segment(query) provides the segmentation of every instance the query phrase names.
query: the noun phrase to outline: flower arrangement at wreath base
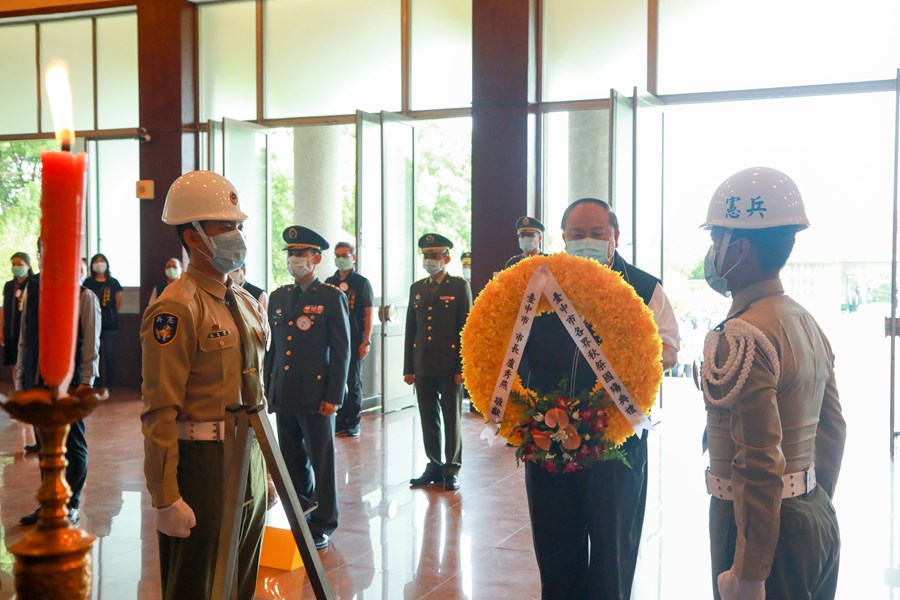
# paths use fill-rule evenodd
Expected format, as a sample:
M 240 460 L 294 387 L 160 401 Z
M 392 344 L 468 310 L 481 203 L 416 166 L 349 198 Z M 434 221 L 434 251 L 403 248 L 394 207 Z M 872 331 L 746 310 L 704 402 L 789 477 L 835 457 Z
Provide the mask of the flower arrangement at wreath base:
M 550 473 L 571 473 L 581 470 L 595 462 L 618 460 L 630 467 L 625 454 L 603 435 L 609 426 L 609 410 L 617 410 L 607 402 L 605 393 L 583 393 L 570 397 L 559 390 L 548 394 L 537 394 L 533 392 L 524 397 L 517 393 L 511 394 L 510 401 L 524 406 L 523 421 L 516 429 L 523 442 L 516 450 L 517 462 L 531 462 L 537 464 Z M 560 384 L 561 390 L 566 388 L 565 381 Z

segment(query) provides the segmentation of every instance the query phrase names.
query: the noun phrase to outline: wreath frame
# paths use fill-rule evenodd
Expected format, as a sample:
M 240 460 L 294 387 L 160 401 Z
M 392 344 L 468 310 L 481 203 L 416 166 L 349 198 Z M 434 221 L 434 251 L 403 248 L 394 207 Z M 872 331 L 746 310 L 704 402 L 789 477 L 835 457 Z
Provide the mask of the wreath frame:
M 547 266 L 579 314 L 592 325 L 594 331 L 603 341 L 602 348 L 609 361 L 627 388 L 636 405 L 647 415 L 655 403 L 657 393 L 662 381 L 662 343 L 652 312 L 620 274 L 592 259 L 559 253 L 548 256 L 534 256 L 502 271 L 490 281 L 476 298 L 461 335 L 461 351 L 464 381 L 474 407 L 485 416 L 518 314 L 521 301 L 533 273 L 541 265 Z M 525 421 L 526 406 L 509 399 L 498 433 L 516 447 L 524 441 L 515 428 Z M 611 410 L 606 436 L 615 447 L 624 443 L 635 431 L 619 410 Z M 517 374 L 510 395 L 516 394 L 522 398 L 533 398 L 537 393 L 524 387 Z M 542 296 L 536 315 L 554 311 L 547 300 Z M 603 389 L 599 379 L 592 391 Z

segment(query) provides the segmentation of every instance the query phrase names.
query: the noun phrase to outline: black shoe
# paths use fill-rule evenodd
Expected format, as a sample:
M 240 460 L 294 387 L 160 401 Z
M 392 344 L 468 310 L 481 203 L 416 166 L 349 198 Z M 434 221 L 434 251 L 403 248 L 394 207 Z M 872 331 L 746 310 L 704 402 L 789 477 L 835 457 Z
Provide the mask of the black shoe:
M 72 525 L 77 525 L 80 519 L 80 510 L 77 508 L 70 508 L 68 514 L 69 520 Z
M 445 490 L 451 491 L 455 491 L 460 489 L 460 485 L 458 477 L 455 475 L 446 475 L 444 479 L 443 483 Z
M 327 548 L 330 542 L 330 538 L 328 534 L 322 533 L 313 533 L 312 535 L 315 546 L 318 550 L 321 550 Z
M 24 446 L 24 451 L 27 452 L 38 452 L 41 450 L 41 446 L 39 443 L 31 444 Z
M 20 518 L 19 524 L 25 526 L 31 526 L 36 524 L 39 519 L 40 507 L 34 511 Z
M 354 425 L 356 426 L 347 427 L 344 432 L 344 435 L 348 437 L 358 437 L 360 433 L 360 429 L 359 425 Z
M 420 477 L 410 479 L 410 486 L 421 486 L 438 483 L 442 483 L 444 479 L 443 475 L 439 472 L 426 470 Z

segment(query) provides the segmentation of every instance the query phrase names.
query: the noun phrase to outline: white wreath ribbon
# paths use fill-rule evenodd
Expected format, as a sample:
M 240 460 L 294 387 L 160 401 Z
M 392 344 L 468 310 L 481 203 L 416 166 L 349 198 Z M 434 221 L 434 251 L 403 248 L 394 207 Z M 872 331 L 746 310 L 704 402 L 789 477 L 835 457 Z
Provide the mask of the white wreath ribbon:
M 734 318 L 725 322 L 721 331 L 714 329 L 707 333 L 704 343 L 703 363 L 701 371 L 701 384 L 705 399 L 710 404 L 717 407 L 730 408 L 745 385 L 756 356 L 757 347 L 768 359 L 772 364 L 776 380 L 780 377 L 780 363 L 774 346 L 760 329 L 744 320 Z M 723 367 L 715 366 L 718 346 L 723 336 L 729 347 L 729 355 Z M 714 397 L 709 385 L 720 387 L 731 386 L 730 392 L 719 398 Z
M 631 425 L 636 435 L 640 438 L 645 430 L 653 430 L 652 424 L 640 408 L 634 402 L 627 388 L 619 377 L 596 341 L 583 317 L 578 313 L 546 265 L 542 265 L 535 270 L 526 289 L 495 387 L 488 413 L 489 421 L 481 435 L 491 445 L 494 441 L 508 403 L 509 396 L 521 358 L 521 353 L 526 344 L 541 295 L 547 298 L 562 323 L 616 406 Z

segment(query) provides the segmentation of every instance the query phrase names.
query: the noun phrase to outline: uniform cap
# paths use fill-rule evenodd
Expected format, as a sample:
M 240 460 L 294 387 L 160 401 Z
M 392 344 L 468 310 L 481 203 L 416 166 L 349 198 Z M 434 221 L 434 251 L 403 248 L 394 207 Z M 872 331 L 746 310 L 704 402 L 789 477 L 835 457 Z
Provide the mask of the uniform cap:
M 284 250 L 295 249 L 312 248 L 321 251 L 329 248 L 329 244 L 324 238 L 314 231 L 308 228 L 298 225 L 294 225 L 285 229 L 283 233 L 283 239 L 285 242 Z
M 472 261 L 472 253 L 470 252 L 465 252 L 461 254 L 460 260 L 462 265 L 471 265 Z
M 535 232 L 542 233 L 545 229 L 543 224 L 535 218 L 527 216 L 523 216 L 516 220 L 516 226 L 517 232 Z
M 418 247 L 424 252 L 442 252 L 453 248 L 453 242 L 446 237 L 436 233 L 427 233 L 418 239 Z

